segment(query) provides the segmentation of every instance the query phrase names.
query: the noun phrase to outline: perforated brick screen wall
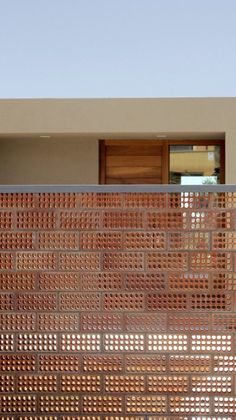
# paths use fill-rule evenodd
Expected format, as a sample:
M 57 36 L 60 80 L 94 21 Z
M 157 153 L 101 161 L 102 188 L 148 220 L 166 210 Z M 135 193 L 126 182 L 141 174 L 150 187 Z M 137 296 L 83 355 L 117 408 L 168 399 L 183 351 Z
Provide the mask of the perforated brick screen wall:
M 2 193 L 0 197 L 0 262 L 1 266 L 0 281 L 0 419 L 37 420 L 51 419 L 112 420 L 181 420 L 233 419 L 236 414 L 235 378 L 236 372 L 235 338 L 236 322 L 236 285 L 235 262 L 236 238 L 236 193 L 11 193 Z

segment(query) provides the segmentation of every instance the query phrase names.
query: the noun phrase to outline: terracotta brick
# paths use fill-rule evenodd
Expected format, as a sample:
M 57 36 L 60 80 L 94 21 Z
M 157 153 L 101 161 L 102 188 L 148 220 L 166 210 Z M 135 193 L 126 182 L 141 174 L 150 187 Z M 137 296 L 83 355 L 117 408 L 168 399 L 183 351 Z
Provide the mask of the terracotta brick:
M 76 208 L 78 199 L 78 195 L 75 193 L 40 193 L 39 196 L 39 208 L 53 208 L 51 209 L 58 208 Z
M 13 214 L 12 212 L 0 211 L 0 228 L 1 230 L 5 230 L 12 229 L 13 227 Z
M 123 212 L 115 211 L 105 211 L 103 215 L 103 228 L 106 229 L 126 229 L 124 228 L 133 229 L 141 229 L 145 227 L 144 216 L 144 212 L 138 211 L 121 211 Z
M 81 196 L 81 207 L 90 209 L 91 208 L 95 208 L 99 209 L 106 208 L 118 208 L 122 207 L 123 198 L 123 194 L 117 193 L 82 193 Z
M 83 396 L 82 399 L 82 408 L 83 412 L 88 413 L 92 412 L 97 413 L 121 413 L 123 404 L 122 405 L 123 400 L 122 397 L 118 396 L 91 396 L 87 395 L 89 396 Z
M 32 208 L 36 207 L 37 203 L 37 194 L 29 193 L 0 193 L 0 208 Z
M 107 311 L 121 311 L 119 310 L 128 311 L 141 311 L 145 309 L 145 300 L 144 294 L 138 293 L 105 293 L 103 299 L 103 309 Z
M 122 234 L 118 232 L 82 232 L 80 238 L 80 246 L 82 250 L 118 250 L 122 248 Z
M 152 193 L 124 193 L 124 207 L 137 209 L 135 208 L 165 208 L 166 206 L 166 194 L 164 193 L 158 193 L 160 194 Z
M 150 250 L 148 249 L 154 250 L 165 249 L 166 243 L 165 234 L 161 232 L 162 233 L 150 232 L 127 232 L 124 237 L 124 249 L 131 250 Z
M 21 311 L 45 311 L 56 310 L 57 308 L 57 296 L 54 294 L 45 293 L 45 294 L 36 293 L 32 294 L 19 294 L 17 297 L 17 309 Z
M 52 250 L 72 250 L 79 249 L 79 236 L 77 233 L 71 232 L 40 232 L 38 235 L 38 243 L 39 249 Z
M 59 219 L 59 223 L 60 229 L 71 230 L 75 230 L 82 229 L 80 230 L 89 229 L 87 230 L 95 229 L 99 229 L 100 225 L 100 218 L 101 214 L 99 212 L 93 211 L 66 211 L 64 212 L 60 212 Z
M 82 290 L 87 291 L 122 291 L 123 289 L 123 278 L 122 273 L 114 272 L 103 272 L 101 271 L 97 273 L 93 272 L 87 272 L 81 273 L 81 286 Z
M 16 258 L 16 263 L 17 269 L 24 270 L 49 270 L 56 269 L 57 267 L 57 256 L 55 253 L 43 252 L 36 252 L 32 253 L 28 252 L 26 253 L 20 252 L 22 253 L 17 253 Z
M 186 271 L 188 268 L 188 254 L 186 253 L 174 252 L 164 253 L 155 252 L 151 253 L 147 253 L 147 269 L 150 270 L 177 271 L 175 270 Z
M 114 252 L 112 253 L 104 253 L 103 258 L 103 269 L 105 270 L 109 270 L 136 271 L 143 270 L 144 268 L 144 254 L 139 252 L 135 253 L 136 252 L 124 252 L 120 253 Z
M 39 289 L 42 290 L 53 291 L 51 290 L 57 291 L 62 290 L 80 290 L 80 277 L 78 273 L 71 273 L 65 272 L 67 273 L 59 272 L 40 272 L 39 275 Z
M 9 271 L 5 272 L 0 272 L 0 290 L 4 291 L 31 291 L 36 289 L 36 275 L 34 272 L 24 271 L 12 272 Z
M 44 356 L 40 355 L 39 358 L 39 370 L 41 371 L 52 372 L 78 372 L 81 367 L 81 360 L 80 356 L 74 355 L 48 355 Z
M 1 270 L 10 270 L 15 268 L 14 265 L 14 255 L 13 253 L 5 252 L 1 252 L 0 255 L 0 264 Z
M 95 355 L 84 356 L 83 359 L 83 370 L 86 372 L 121 372 L 123 369 L 123 360 L 122 356 L 118 355 L 111 355 L 107 354 L 107 355 Z
M 34 238 L 33 233 L 29 232 L 16 232 L 18 233 L 12 232 L 2 232 L 4 233 L 0 233 L 0 249 L 7 250 L 19 249 L 23 249 L 30 250 L 34 248 Z
M 84 253 L 86 252 L 76 253 L 72 252 L 70 253 L 60 253 L 59 258 L 59 269 L 62 270 L 80 270 L 82 271 L 93 270 L 95 271 L 100 269 L 101 262 L 100 261 L 100 253 L 90 252 Z
M 17 228 L 20 229 L 32 229 L 30 230 L 36 229 L 34 230 L 43 229 L 41 230 L 53 229 L 55 228 L 56 220 L 55 212 L 39 211 L 23 211 L 21 212 L 17 212 Z
M 77 310 L 85 310 L 83 311 L 92 310 L 99 310 L 100 308 L 100 295 L 96 293 L 62 293 L 60 296 L 60 310 L 66 310 L 70 311 Z

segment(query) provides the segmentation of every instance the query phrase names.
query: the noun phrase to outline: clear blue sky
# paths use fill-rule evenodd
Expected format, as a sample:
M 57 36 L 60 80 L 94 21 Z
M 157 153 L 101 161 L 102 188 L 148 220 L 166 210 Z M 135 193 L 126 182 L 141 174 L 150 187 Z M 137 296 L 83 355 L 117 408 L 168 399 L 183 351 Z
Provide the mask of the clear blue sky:
M 0 98 L 29 97 L 165 97 L 194 96 L 236 96 L 236 0 L 0 0 Z

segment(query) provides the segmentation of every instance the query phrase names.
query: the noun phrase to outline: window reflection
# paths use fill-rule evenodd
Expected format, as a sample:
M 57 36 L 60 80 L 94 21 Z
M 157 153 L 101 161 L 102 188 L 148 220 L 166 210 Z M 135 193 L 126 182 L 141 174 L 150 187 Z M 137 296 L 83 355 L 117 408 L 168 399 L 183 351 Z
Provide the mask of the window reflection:
M 195 185 L 214 184 L 220 183 L 221 168 L 220 167 L 220 145 L 172 145 L 170 148 L 170 173 L 169 175 L 171 184 Z

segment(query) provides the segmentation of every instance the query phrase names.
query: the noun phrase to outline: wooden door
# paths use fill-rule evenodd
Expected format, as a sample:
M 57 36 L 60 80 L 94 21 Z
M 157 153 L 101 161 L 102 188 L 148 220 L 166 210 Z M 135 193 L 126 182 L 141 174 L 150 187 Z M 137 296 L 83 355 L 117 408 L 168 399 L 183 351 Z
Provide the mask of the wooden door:
M 168 147 L 167 143 L 153 140 L 100 140 L 100 184 L 157 184 L 168 183 Z

